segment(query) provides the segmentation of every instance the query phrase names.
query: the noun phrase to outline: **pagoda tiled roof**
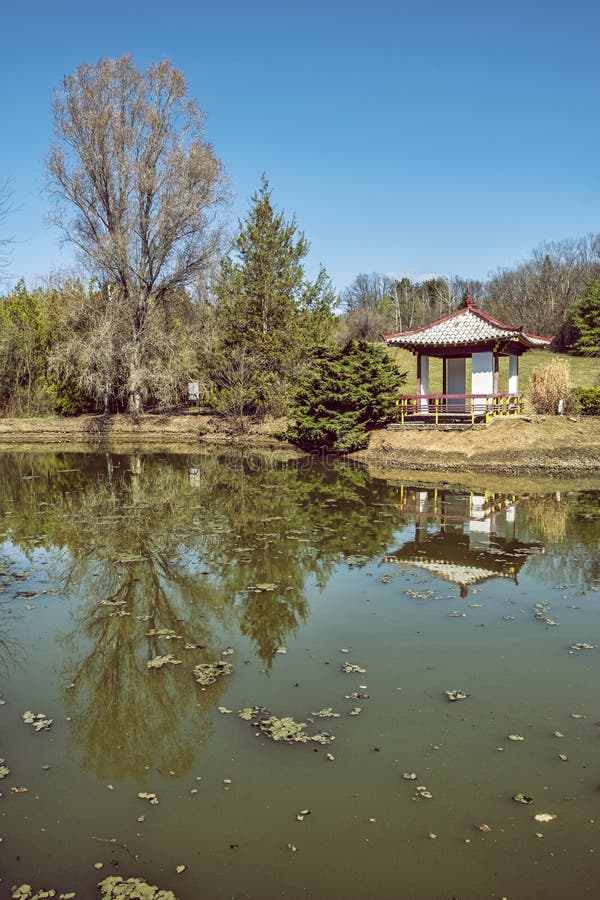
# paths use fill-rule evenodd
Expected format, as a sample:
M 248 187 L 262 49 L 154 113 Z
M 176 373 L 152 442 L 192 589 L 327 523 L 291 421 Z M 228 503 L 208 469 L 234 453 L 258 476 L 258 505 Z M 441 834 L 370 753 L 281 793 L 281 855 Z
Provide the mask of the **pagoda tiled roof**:
M 499 340 L 515 340 L 528 348 L 539 348 L 548 347 L 552 339 L 525 333 L 522 328 L 507 325 L 489 316 L 473 306 L 469 297 L 464 307 L 421 328 L 395 334 L 383 335 L 384 340 L 390 345 L 408 348 L 443 347 L 483 344 Z

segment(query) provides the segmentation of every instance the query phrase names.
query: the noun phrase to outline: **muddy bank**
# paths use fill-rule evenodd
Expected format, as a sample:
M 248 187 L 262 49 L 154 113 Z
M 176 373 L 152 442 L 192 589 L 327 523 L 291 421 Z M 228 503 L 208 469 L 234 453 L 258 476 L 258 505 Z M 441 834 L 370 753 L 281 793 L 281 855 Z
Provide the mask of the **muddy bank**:
M 487 426 L 480 426 L 464 431 L 413 429 L 373 431 L 367 449 L 350 455 L 349 460 L 366 464 L 371 470 L 383 473 L 391 471 L 420 471 L 455 474 L 460 478 L 466 473 L 488 472 L 498 476 L 548 476 L 589 481 L 600 478 L 600 419 L 593 417 L 527 417 L 495 420 Z M 273 451 L 290 457 L 305 455 L 279 437 L 285 430 L 285 420 L 270 420 L 258 425 L 251 425 L 244 434 L 235 434 L 224 428 L 222 421 L 194 410 L 175 415 L 146 414 L 135 420 L 126 415 L 67 418 L 51 417 L 40 419 L 0 419 L 0 450 L 20 448 L 31 450 L 56 447 L 75 449 L 144 449 L 188 452 L 192 449 L 229 448 Z
M 569 417 L 497 419 L 487 426 L 474 428 L 464 431 L 408 429 L 394 431 L 382 430 L 372 433 L 367 450 L 354 454 L 355 458 L 384 469 L 423 470 L 448 473 L 477 472 L 492 472 L 498 475 L 515 475 L 542 474 L 582 478 L 592 475 L 600 476 L 600 419 L 593 417 L 581 418 Z

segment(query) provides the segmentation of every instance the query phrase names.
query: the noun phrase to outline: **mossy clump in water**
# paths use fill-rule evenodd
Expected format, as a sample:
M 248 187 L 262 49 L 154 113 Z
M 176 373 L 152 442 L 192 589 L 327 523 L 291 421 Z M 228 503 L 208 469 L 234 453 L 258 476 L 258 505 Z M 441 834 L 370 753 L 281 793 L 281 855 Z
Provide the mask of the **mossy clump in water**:
M 143 878 L 130 878 L 126 881 L 120 876 L 110 876 L 98 883 L 103 900 L 178 900 L 173 891 L 160 889 L 156 886 L 148 884 Z
M 11 894 L 12 900 L 46 900 L 46 898 L 56 898 L 56 900 L 71 900 L 77 896 L 75 892 L 59 892 L 54 889 L 45 889 L 41 888 L 34 893 L 34 888 L 28 884 L 17 886 L 13 885 Z
M 147 662 L 147 667 L 150 669 L 156 668 L 155 669 L 161 668 L 168 664 L 176 665 L 181 664 L 181 660 L 176 659 L 170 654 L 162 656 L 158 656 L 152 659 Z
M 53 723 L 52 719 L 46 717 L 46 713 L 34 713 L 28 710 L 22 715 L 23 721 L 27 724 L 31 724 L 36 732 L 49 729 Z
M 218 678 L 226 675 L 230 675 L 233 671 L 233 665 L 225 660 L 221 659 L 214 663 L 205 663 L 199 664 L 194 667 L 194 675 L 197 683 L 203 686 L 207 686 L 216 682 Z
M 0 758 L 0 779 L 2 779 L 8 775 L 9 773 L 10 775 L 10 769 L 4 765 L 5 761 L 5 759 L 4 758 Z
M 334 742 L 335 737 L 325 732 L 319 732 L 311 735 L 306 732 L 307 722 L 297 722 L 291 717 L 284 717 L 280 718 L 273 715 L 266 708 L 254 706 L 239 710 L 238 715 L 244 720 L 250 722 L 271 740 L 289 743 L 305 743 L 312 742 L 326 745 Z

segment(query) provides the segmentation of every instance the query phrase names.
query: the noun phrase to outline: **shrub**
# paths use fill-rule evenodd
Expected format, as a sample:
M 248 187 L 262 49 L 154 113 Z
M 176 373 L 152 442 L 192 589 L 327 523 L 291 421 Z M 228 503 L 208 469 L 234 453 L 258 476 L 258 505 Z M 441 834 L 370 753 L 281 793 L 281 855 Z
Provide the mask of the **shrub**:
M 576 398 L 579 410 L 583 415 L 600 416 L 600 387 L 592 387 L 590 388 L 578 388 L 576 392 Z
M 540 414 L 556 415 L 559 411 L 559 400 L 563 401 L 563 412 L 569 412 L 572 407 L 572 388 L 570 376 L 570 368 L 568 360 L 562 359 L 554 359 L 547 364 L 534 369 L 531 375 L 529 386 L 529 398 L 536 412 Z
M 295 421 L 286 434 L 287 439 L 311 451 L 348 452 L 365 447 L 368 437 L 367 431 L 393 420 L 395 408 L 395 396 L 405 379 L 383 348 L 363 341 L 350 341 L 342 348 L 332 345 L 321 348 L 301 378 L 291 404 L 291 418 Z

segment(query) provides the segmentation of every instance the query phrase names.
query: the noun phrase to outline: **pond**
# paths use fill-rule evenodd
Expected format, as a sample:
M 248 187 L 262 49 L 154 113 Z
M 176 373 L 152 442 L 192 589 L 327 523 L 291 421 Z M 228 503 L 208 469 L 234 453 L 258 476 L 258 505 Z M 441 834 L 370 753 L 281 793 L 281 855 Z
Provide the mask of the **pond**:
M 591 490 L 498 490 L 427 483 L 426 475 L 373 477 L 365 469 L 345 464 L 252 455 L 6 452 L 0 461 L 0 894 L 30 897 L 43 888 L 68 897 L 289 898 L 595 898 L 600 880 L 600 649 L 600 495 Z M 164 890 L 117 893 L 130 877 Z

